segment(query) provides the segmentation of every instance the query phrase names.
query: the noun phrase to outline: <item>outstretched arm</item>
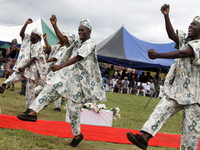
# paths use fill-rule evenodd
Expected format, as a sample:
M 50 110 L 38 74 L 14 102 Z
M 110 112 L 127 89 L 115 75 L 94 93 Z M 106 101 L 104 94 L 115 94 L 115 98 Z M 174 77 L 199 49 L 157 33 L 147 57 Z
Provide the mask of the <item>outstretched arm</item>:
M 25 30 L 28 24 L 32 23 L 33 22 L 31 18 L 28 18 L 26 22 L 22 28 L 20 32 L 20 35 L 23 41 L 25 34 Z
M 43 37 L 44 41 L 46 46 L 49 51 L 51 51 L 51 47 L 48 42 L 47 39 L 47 34 L 45 33 L 44 32 Z
M 169 38 L 175 42 L 177 44 L 179 44 L 178 36 L 175 32 L 171 23 L 170 19 L 169 18 L 169 14 L 170 6 L 166 4 L 161 7 L 161 12 L 163 13 L 165 21 L 166 30 Z
M 79 61 L 84 58 L 78 55 L 77 55 L 75 56 L 66 62 L 60 65 L 55 65 L 51 66 L 51 70 L 54 71 L 54 72 L 59 70 L 63 68 L 71 65 L 77 62 L 78 61 Z
M 194 52 L 192 48 L 190 48 L 192 47 L 188 48 L 184 50 L 178 50 L 166 53 L 158 53 L 153 49 L 146 50 L 148 51 L 148 57 L 151 59 L 162 58 L 173 59 L 178 58 L 182 58 L 194 56 Z
M 57 20 L 56 15 L 52 15 L 52 18 L 51 16 L 50 21 L 58 38 L 60 41 L 68 45 L 69 43 L 68 39 L 65 37 L 63 35 L 58 28 L 56 22 L 57 24 Z

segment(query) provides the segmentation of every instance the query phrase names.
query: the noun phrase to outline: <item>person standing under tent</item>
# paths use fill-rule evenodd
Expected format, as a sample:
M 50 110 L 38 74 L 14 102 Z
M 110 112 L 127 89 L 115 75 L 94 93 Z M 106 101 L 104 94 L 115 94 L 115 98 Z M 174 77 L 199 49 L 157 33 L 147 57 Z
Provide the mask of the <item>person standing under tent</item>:
M 13 39 L 11 43 L 12 43 L 12 46 L 7 49 L 7 59 L 5 73 L 6 79 L 14 72 L 12 68 L 13 68 L 17 60 L 19 53 L 20 49 L 17 45 L 17 39 Z M 14 91 L 14 83 L 10 89 L 12 91 Z
M 200 89 L 200 84 L 199 80 L 200 74 L 200 35 L 200 16 L 196 16 L 193 20 L 189 26 L 187 34 L 179 30 L 175 33 L 170 21 L 169 16 L 169 5 L 166 4 L 161 7 L 161 11 L 164 15 L 166 28 L 169 38 L 173 40 L 176 44 L 177 51 L 174 51 L 166 53 L 158 53 L 152 49 L 148 50 L 148 55 L 150 59 L 162 58 L 171 59 L 175 59 L 169 71 L 165 80 L 164 87 L 164 97 L 160 101 L 140 131 L 142 135 L 137 134 L 135 135 L 130 132 L 127 135 L 128 139 L 134 144 L 142 149 L 146 149 L 148 145 L 148 141 L 155 135 L 168 120 L 168 119 L 174 115 L 178 112 L 182 110 L 184 111 L 181 131 L 181 144 L 180 149 L 184 150 L 186 149 L 197 150 L 199 141 L 200 129 L 200 97 L 199 93 Z

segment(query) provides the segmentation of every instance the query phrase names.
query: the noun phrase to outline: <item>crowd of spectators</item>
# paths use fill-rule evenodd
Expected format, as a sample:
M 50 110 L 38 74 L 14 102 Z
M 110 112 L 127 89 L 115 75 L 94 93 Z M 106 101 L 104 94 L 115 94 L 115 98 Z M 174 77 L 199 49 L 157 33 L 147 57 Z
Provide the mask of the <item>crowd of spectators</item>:
M 139 76 L 136 71 L 127 71 L 127 69 L 125 67 L 124 69 L 115 71 L 113 64 L 111 67 L 107 67 L 104 73 L 102 73 L 102 77 L 105 89 L 108 91 L 122 93 L 134 94 L 139 95 L 148 96 L 152 96 L 160 98 L 164 97 L 163 96 L 162 92 L 163 86 L 163 80 L 161 83 L 158 88 L 158 83 L 160 80 L 160 76 L 159 78 L 158 73 L 152 77 L 150 72 L 142 72 L 141 76 L 140 74 Z

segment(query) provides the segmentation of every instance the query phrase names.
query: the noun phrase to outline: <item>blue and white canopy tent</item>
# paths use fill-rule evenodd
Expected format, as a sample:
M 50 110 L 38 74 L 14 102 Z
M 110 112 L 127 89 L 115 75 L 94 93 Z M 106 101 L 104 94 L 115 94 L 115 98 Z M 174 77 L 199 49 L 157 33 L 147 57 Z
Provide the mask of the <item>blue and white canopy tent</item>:
M 148 58 L 147 48 L 148 49 L 154 49 L 158 52 L 168 52 L 176 50 L 174 47 L 176 43 L 158 44 L 157 44 L 146 42 L 135 37 L 131 34 L 122 26 L 121 28 L 109 37 L 97 45 L 97 51 L 98 61 L 101 62 L 108 63 L 121 66 L 132 68 L 140 70 L 155 71 L 168 72 L 169 67 L 170 67 L 174 60 L 175 59 L 158 59 L 152 60 Z

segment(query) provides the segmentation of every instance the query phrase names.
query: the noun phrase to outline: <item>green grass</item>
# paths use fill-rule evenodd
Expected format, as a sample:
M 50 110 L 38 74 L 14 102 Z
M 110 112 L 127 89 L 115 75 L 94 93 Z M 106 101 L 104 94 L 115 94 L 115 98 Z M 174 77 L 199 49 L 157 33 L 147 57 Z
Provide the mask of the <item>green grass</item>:
M 66 149 L 83 150 L 138 150 L 140 149 L 131 144 L 118 144 L 106 142 L 102 142 L 92 141 L 83 140 L 77 148 L 72 148 L 69 144 L 72 139 L 70 138 L 61 138 L 50 136 L 45 136 L 22 130 L 16 130 L 10 129 L 0 128 L 0 150 L 44 150 L 51 149 L 62 150 Z M 152 98 L 145 110 L 144 107 L 148 101 L 149 97 L 138 96 L 131 94 L 122 94 L 106 92 L 107 99 L 106 106 L 109 109 L 113 107 L 119 107 L 120 109 L 121 118 L 113 121 L 113 127 L 125 128 L 132 129 L 140 129 L 147 119 L 160 99 L 156 98 Z M 25 96 L 21 96 L 16 92 L 20 91 L 20 83 L 15 84 L 15 91 L 5 90 L 4 94 L 0 94 L 0 108 L 2 114 L 15 115 L 21 114 L 22 112 L 26 110 L 25 103 Z M 65 115 L 66 111 L 63 109 L 64 105 L 61 106 L 62 112 L 57 112 L 53 111 L 54 107 L 54 103 L 53 103 L 38 114 L 38 119 L 46 120 L 50 120 L 65 121 Z M 181 128 L 182 112 L 172 117 L 160 131 L 161 132 L 169 133 L 180 134 Z M 149 146 L 147 150 L 176 150 L 172 148 L 162 147 L 153 147 Z M 0 84 L 2 84 L 5 79 L 0 77 Z

